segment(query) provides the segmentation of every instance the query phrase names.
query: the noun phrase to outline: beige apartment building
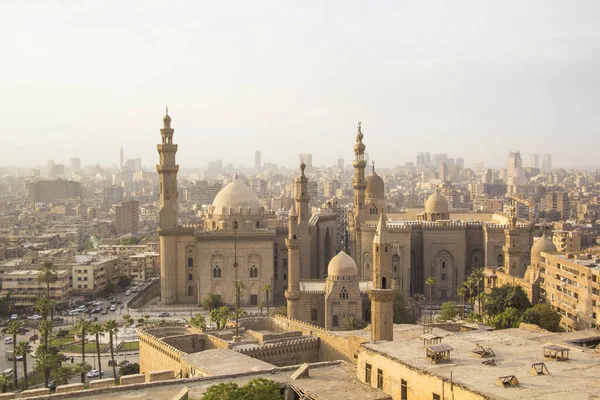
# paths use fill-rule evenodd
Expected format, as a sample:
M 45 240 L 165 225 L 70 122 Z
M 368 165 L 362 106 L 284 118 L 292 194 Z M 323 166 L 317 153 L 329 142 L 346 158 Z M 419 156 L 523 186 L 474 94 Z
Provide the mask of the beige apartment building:
M 155 277 L 160 276 L 160 264 L 159 253 L 155 252 L 146 252 L 148 253 L 142 253 L 128 256 L 129 264 L 128 276 L 134 281 L 139 280 L 145 280 L 151 277 Z
M 116 216 L 116 231 L 117 235 L 121 235 L 129 233 L 134 234 L 138 233 L 139 227 L 139 202 L 134 200 L 122 202 L 120 205 L 115 206 Z
M 72 269 L 72 296 L 83 296 L 89 298 L 97 296 L 105 287 L 109 281 L 117 283 L 120 275 L 119 264 L 119 257 L 105 259 L 74 265 Z
M 1 297 L 8 295 L 8 300 L 11 305 L 17 307 L 26 307 L 33 306 L 38 298 L 46 296 L 47 290 L 47 285 L 38 281 L 39 274 L 39 270 L 12 270 L 1 275 L 2 287 Z M 57 270 L 57 281 L 50 285 L 50 298 L 58 304 L 66 302 L 71 298 L 71 274 L 69 270 L 63 269 Z
M 600 312 L 599 308 L 600 298 L 600 254 L 583 253 L 556 254 L 542 253 L 542 263 L 543 271 L 540 290 L 541 298 L 552 305 L 562 316 L 562 324 L 569 328 L 579 330 L 594 327 L 600 325 Z
M 554 232 L 553 237 L 553 241 L 558 251 L 563 253 L 568 252 L 577 252 L 581 251 L 582 245 L 581 234 L 577 231 L 572 231 L 558 230 Z

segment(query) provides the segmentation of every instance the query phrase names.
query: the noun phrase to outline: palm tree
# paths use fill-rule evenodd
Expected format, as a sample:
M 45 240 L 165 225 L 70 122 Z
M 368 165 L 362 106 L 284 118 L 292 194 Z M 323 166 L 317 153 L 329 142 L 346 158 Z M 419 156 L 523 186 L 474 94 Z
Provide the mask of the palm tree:
M 35 303 L 35 310 L 45 319 L 47 319 L 48 313 L 51 307 L 51 303 L 49 299 L 45 297 L 38 297 Z
M 8 334 L 12 335 L 13 343 L 12 341 L 13 349 L 13 360 L 14 382 L 14 386 L 16 389 L 18 384 L 17 369 L 16 349 L 17 343 L 17 336 L 20 332 L 20 331 L 23 326 L 25 322 L 17 320 L 9 323 L 7 330 Z
M 2 393 L 5 393 L 7 389 L 11 387 L 11 383 L 9 378 L 7 377 L 5 373 L 2 373 L 0 376 L 0 386 Z
M 352 315 L 344 321 L 347 329 L 350 330 L 358 330 L 364 328 L 365 324 L 363 320 L 353 315 Z
M 467 290 L 464 286 L 460 286 L 462 287 L 457 288 L 457 294 L 459 295 L 461 307 L 461 319 L 464 319 L 464 309 L 465 307 L 464 302 L 467 291 Z
M 95 335 L 96 345 L 97 354 L 98 360 L 98 369 L 100 372 L 100 377 L 102 377 L 101 361 L 100 350 L 100 344 L 99 340 L 101 335 L 102 337 L 105 331 L 103 326 L 99 323 L 92 323 L 89 329 L 90 334 L 91 334 Z
M 469 294 L 469 300 L 471 308 L 473 312 L 474 306 L 474 297 L 473 295 L 476 284 L 475 280 L 471 277 L 470 277 L 468 278 L 467 278 L 464 284 L 464 287 L 468 290 Z
M 437 282 L 435 277 L 428 277 L 425 283 L 428 285 L 429 285 L 429 290 L 430 294 L 429 298 L 430 302 L 430 324 L 433 320 L 433 317 L 432 300 L 433 284 L 434 286 Z
M 49 301 L 50 299 L 50 285 L 58 280 L 58 268 L 54 265 L 52 261 L 44 261 L 42 268 L 39 272 L 38 277 L 38 282 L 46 284 L 47 292 L 46 296 Z
M 111 362 L 113 370 L 113 374 L 116 382 L 117 381 L 116 366 L 114 357 L 113 342 L 113 334 L 115 334 L 118 328 L 116 321 L 113 319 L 109 320 L 108 320 L 104 323 L 104 327 L 105 331 L 109 333 L 109 341 L 111 356 Z
M 88 372 L 92 370 L 92 366 L 84 361 L 81 362 L 76 364 L 75 364 L 73 368 L 73 372 L 81 374 L 84 378 L 82 379 L 85 380 L 85 377 Z
M 30 343 L 26 341 L 23 341 L 19 342 L 16 348 L 15 355 L 19 355 L 23 357 L 23 362 L 24 382 L 24 389 L 26 390 L 28 387 L 27 364 L 27 356 L 32 350 Z
M 67 384 L 70 378 L 73 373 L 73 368 L 71 368 L 66 366 L 62 366 L 54 370 L 52 375 L 56 385 L 62 385 Z
M 266 299 L 267 315 L 269 315 L 269 307 L 270 309 L 269 302 L 269 294 L 272 288 L 271 289 L 271 285 L 268 284 L 264 286 L 263 289 L 266 295 Z
M 82 363 L 85 363 L 85 345 L 86 340 L 85 338 L 86 334 L 89 330 L 91 324 L 88 320 L 84 319 L 80 319 L 77 324 L 76 327 L 78 330 L 81 338 L 82 352 Z M 81 383 L 85 383 L 86 373 L 81 371 Z
M 479 294 L 482 292 L 481 285 L 485 277 L 485 275 L 484 268 L 476 268 L 472 271 L 471 276 L 475 281 L 477 285 L 477 293 Z M 478 299 L 478 310 L 481 316 L 483 313 L 481 298 L 480 296 Z
M 43 340 L 43 348 L 47 350 L 49 347 L 48 348 L 49 337 L 51 333 L 52 329 L 52 322 L 46 319 L 42 320 L 38 323 L 38 329 L 41 336 Z
M 39 369 L 44 371 L 45 387 L 48 387 L 50 378 L 50 370 L 58 365 L 58 360 L 57 355 L 45 352 L 39 347 L 37 353 L 36 351 L 35 367 Z
M 421 317 L 422 313 L 422 309 L 421 302 L 425 297 L 423 294 L 419 293 L 414 293 L 410 298 L 410 308 L 412 309 L 415 319 L 417 320 Z

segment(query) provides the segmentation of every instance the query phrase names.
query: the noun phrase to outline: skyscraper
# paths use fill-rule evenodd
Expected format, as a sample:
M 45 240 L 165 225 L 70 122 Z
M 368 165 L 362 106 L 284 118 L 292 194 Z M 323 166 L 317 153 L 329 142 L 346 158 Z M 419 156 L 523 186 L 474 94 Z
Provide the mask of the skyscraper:
M 261 152 L 257 150 L 255 153 L 255 160 L 254 167 L 256 171 L 259 171 L 262 165 L 261 158 Z
M 522 159 L 519 151 L 515 152 L 510 152 L 507 163 L 507 184 L 512 185 L 516 185 L 520 184 L 520 175 L 522 175 Z
M 542 164 L 542 171 L 545 172 L 550 172 L 552 169 L 552 155 L 550 154 L 544 154 Z
M 531 154 L 530 165 L 531 168 L 539 168 L 539 154 Z
M 299 164 L 305 163 L 303 164 L 305 164 L 307 168 L 312 168 L 313 164 L 312 159 L 312 154 L 306 153 L 304 153 L 299 155 Z
M 135 200 L 123 202 L 119 205 L 115 206 L 116 216 L 116 231 L 117 235 L 121 235 L 129 233 L 134 234 L 138 233 L 139 227 L 139 202 Z
M 81 169 L 81 159 L 76 157 L 70 159 L 70 168 L 72 173 L 79 172 Z

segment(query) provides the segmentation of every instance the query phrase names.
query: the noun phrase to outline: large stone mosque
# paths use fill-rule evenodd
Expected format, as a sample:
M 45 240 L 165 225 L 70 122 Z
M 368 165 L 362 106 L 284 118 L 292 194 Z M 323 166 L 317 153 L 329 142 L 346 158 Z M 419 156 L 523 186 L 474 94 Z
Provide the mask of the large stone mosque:
M 295 197 L 286 222 L 278 220 L 273 212 L 265 210 L 254 191 L 237 178 L 220 191 L 209 208 L 203 226 L 189 227 L 178 224 L 176 145 L 173 141 L 174 130 L 171 126 L 171 116 L 163 117 L 162 142 L 158 147 L 161 162 L 157 166 L 160 182 L 160 220 L 159 227 L 161 283 L 161 303 L 166 304 L 196 304 L 209 293 L 218 295 L 228 304 L 235 303 L 235 280 L 242 280 L 241 305 L 254 306 L 266 300 L 264 289 L 267 284 L 271 287 L 275 304 L 287 301 L 288 317 L 333 330 L 344 329 L 342 321 L 353 315 L 372 322 L 372 329 L 380 339 L 391 337 L 393 292 L 400 291 L 404 296 L 426 292 L 425 281 L 432 276 L 438 280 L 433 289 L 433 300 L 455 299 L 459 288 L 475 267 L 501 267 L 508 275 L 523 276 L 530 262 L 529 252 L 533 242 L 533 227 L 528 223 L 497 214 L 461 214 L 459 219 L 452 219 L 446 198 L 437 191 L 427 199 L 424 211 L 415 215 L 387 214 L 384 180 L 373 170 L 365 179 L 366 163 L 364 137 L 359 123 L 354 150 L 354 206 L 349 219 L 351 254 L 340 252 L 336 255 L 336 215 L 332 213 L 310 215 L 308 183 L 303 163 L 295 183 Z

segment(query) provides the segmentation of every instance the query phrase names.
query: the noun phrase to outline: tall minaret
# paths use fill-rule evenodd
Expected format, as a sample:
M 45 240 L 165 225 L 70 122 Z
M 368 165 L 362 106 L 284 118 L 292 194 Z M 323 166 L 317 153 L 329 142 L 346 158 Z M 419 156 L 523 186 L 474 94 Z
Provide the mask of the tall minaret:
M 162 304 L 177 304 L 178 257 L 177 250 L 178 216 L 177 193 L 177 174 L 179 167 L 174 160 L 177 150 L 177 145 L 173 144 L 173 136 L 174 130 L 170 127 L 171 121 L 167 111 L 163 119 L 164 127 L 160 130 L 162 138 L 162 143 L 157 145 L 158 152 L 160 157 L 160 164 L 156 167 L 159 175 L 160 189 L 159 188 L 160 204 L 158 236 L 159 234 L 161 300 Z
M 288 318 L 298 319 L 298 311 L 299 313 L 298 301 L 300 297 L 300 288 L 299 284 L 300 276 L 300 240 L 298 236 L 298 216 L 296 209 L 295 202 L 292 201 L 292 206 L 289 213 L 288 220 L 288 237 L 286 240 L 286 245 L 288 249 L 288 286 L 285 291 L 285 295 L 287 302 L 287 314 Z
M 520 262 L 521 252 L 519 244 L 520 240 L 520 233 L 517 227 L 516 209 L 513 203 L 511 206 L 511 217 L 507 229 L 505 229 L 505 244 L 503 248 L 505 263 L 505 273 L 514 276 L 522 276 Z
M 371 301 L 371 341 L 389 340 L 393 340 L 393 299 L 395 290 L 392 287 L 391 256 L 391 244 L 388 237 L 385 212 L 381 212 L 379 221 L 373 242 L 373 278 L 372 287 L 369 291 L 369 297 Z
M 361 128 L 361 123 L 359 120 L 358 125 L 358 131 L 356 137 L 356 142 L 354 146 L 354 151 L 355 157 L 353 162 L 354 170 L 353 186 L 354 190 L 354 211 L 356 217 L 360 211 L 365 205 L 365 192 L 366 188 L 365 173 L 366 162 L 364 156 L 366 146 L 362 143 L 363 135 Z
M 174 129 L 171 128 L 171 118 L 168 114 L 168 107 L 165 116 L 163 119 L 164 127 L 160 130 L 162 138 L 162 143 L 157 145 L 158 152 L 160 157 L 160 164 L 156 167 L 159 175 L 160 191 L 159 190 L 160 202 L 159 228 L 174 228 L 178 226 L 177 183 L 177 174 L 179 167 L 176 163 L 175 157 L 178 147 L 173 141 Z
M 308 193 L 308 179 L 305 175 L 305 170 L 306 166 L 304 162 L 300 163 L 301 174 L 296 180 L 296 200 L 298 208 L 298 223 L 299 225 L 307 223 L 310 217 L 309 212 L 309 203 L 310 197 Z

